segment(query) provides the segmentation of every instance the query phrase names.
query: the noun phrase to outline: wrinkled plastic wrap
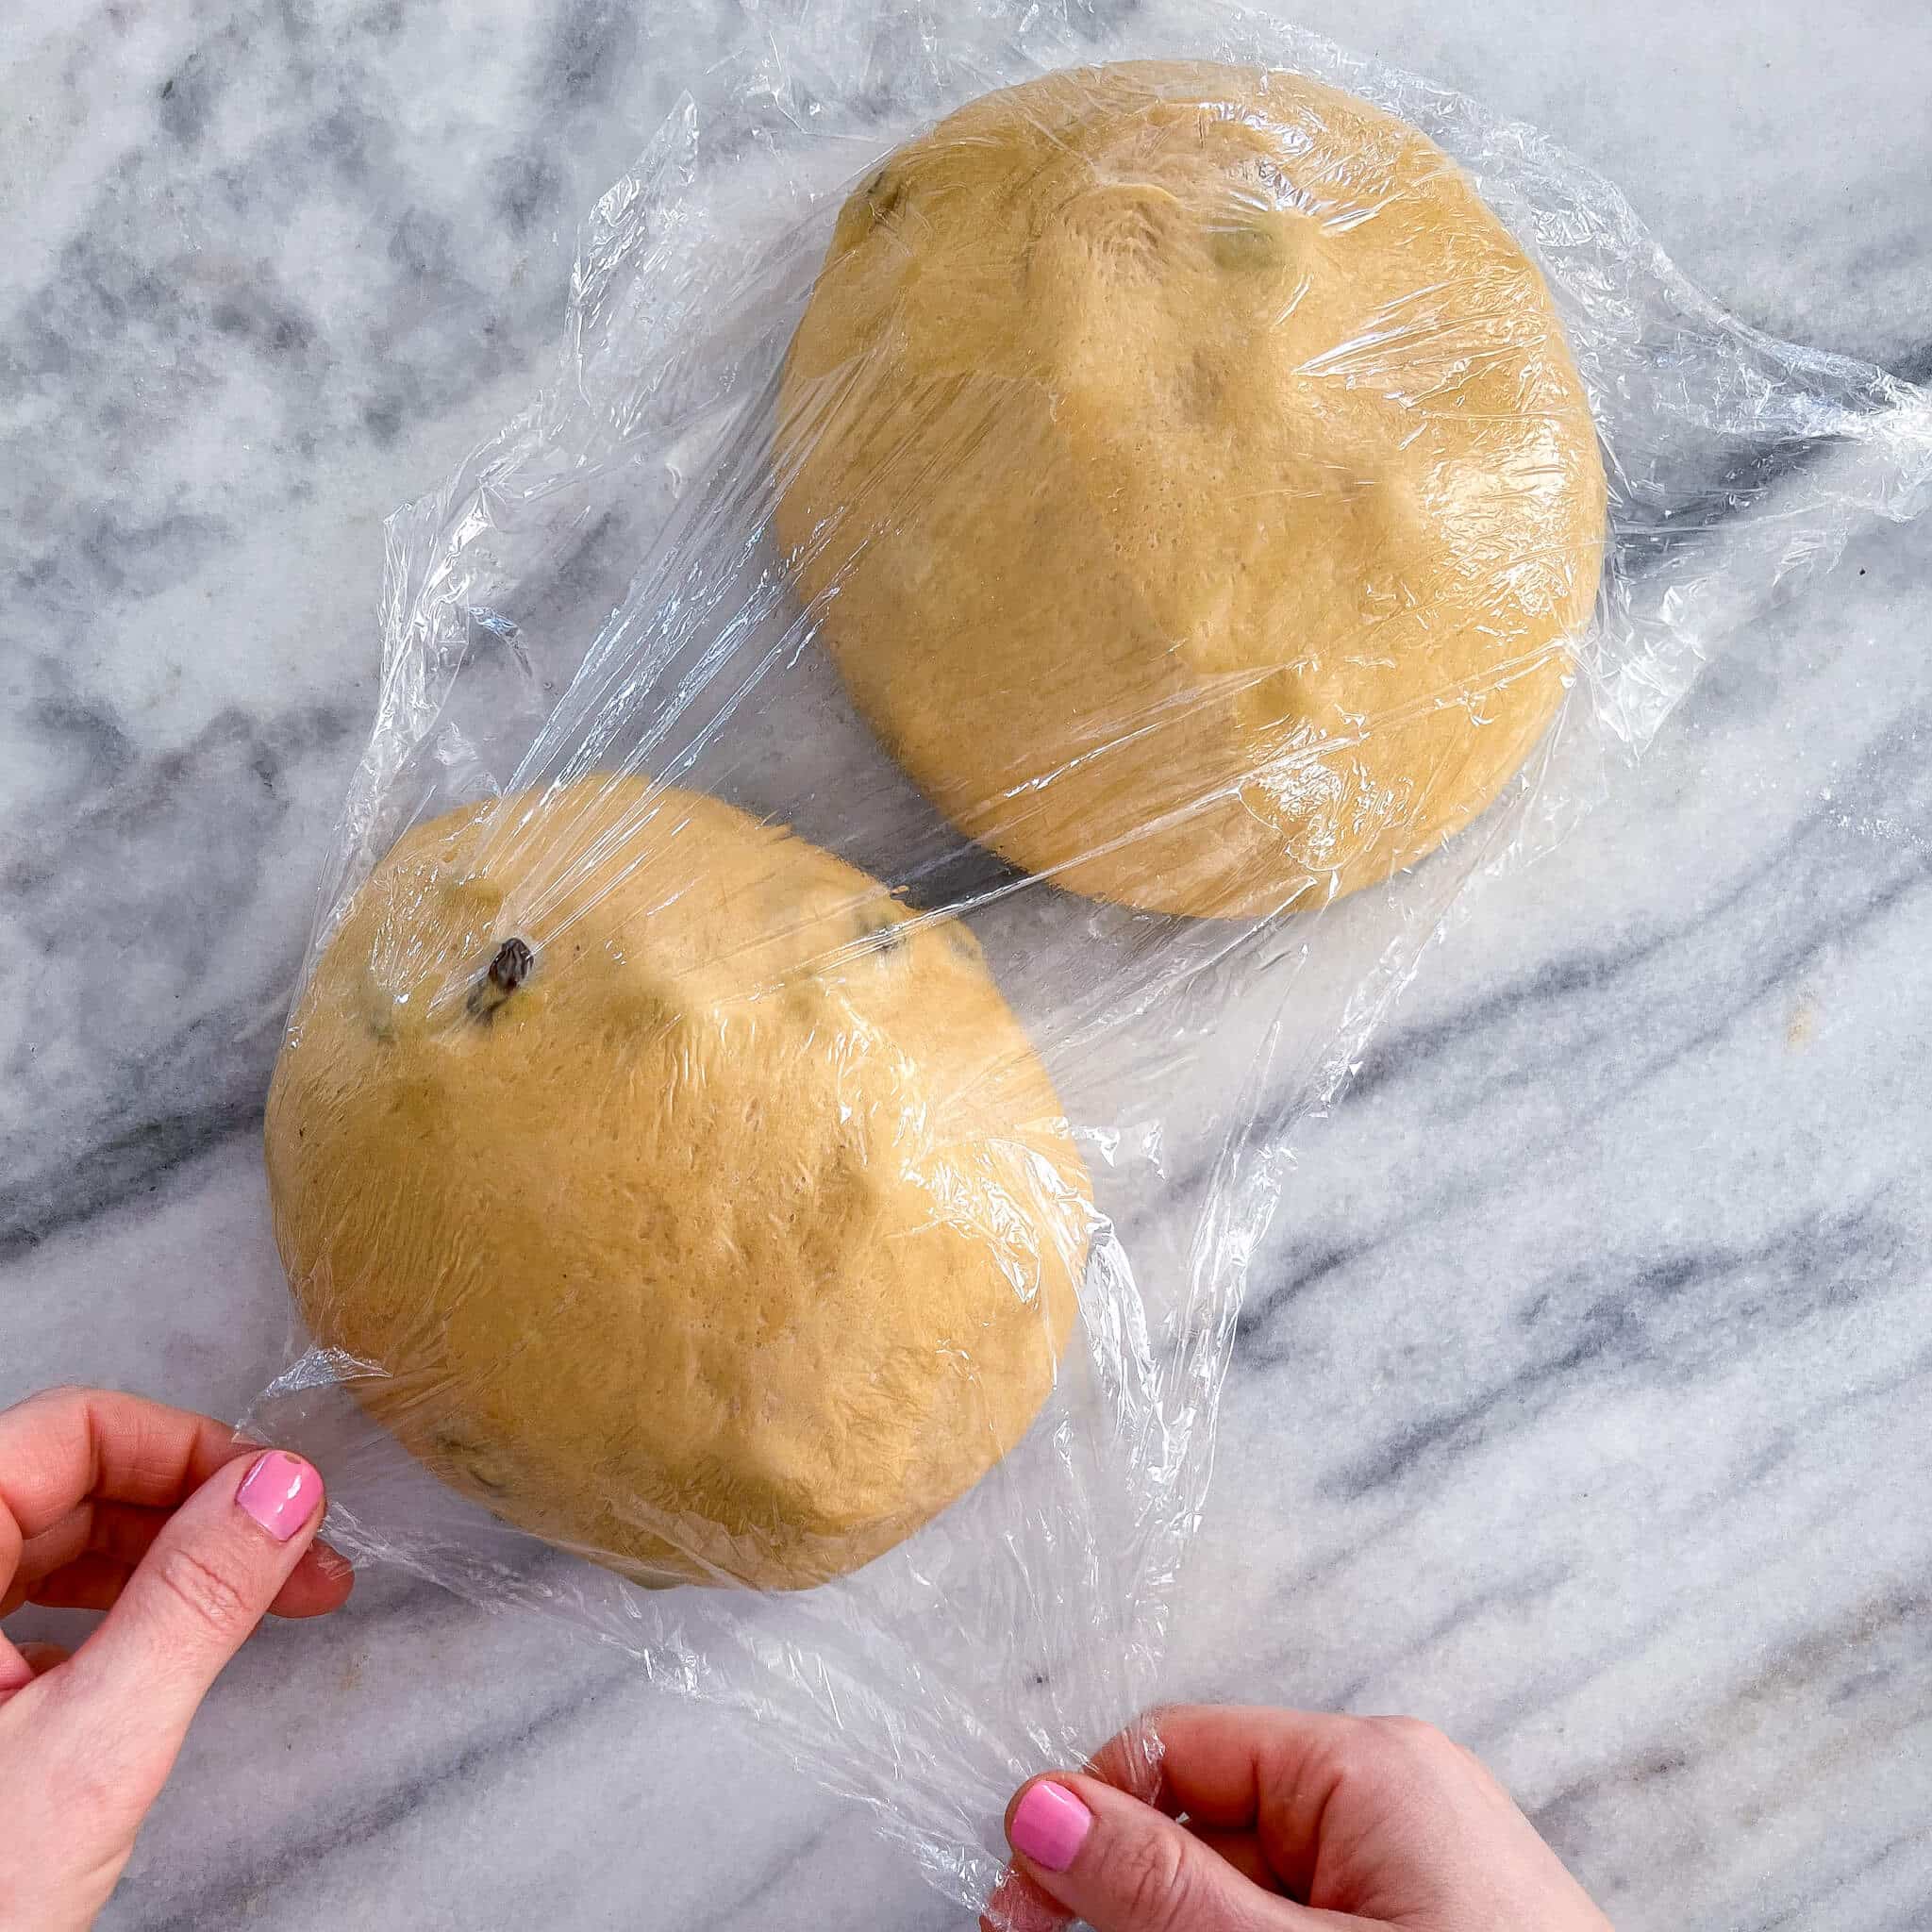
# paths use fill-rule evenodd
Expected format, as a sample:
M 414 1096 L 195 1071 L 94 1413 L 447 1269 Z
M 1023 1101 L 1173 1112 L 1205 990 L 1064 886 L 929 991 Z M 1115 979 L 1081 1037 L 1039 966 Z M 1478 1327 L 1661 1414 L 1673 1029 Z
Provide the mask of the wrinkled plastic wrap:
M 1615 189 L 1527 127 L 1307 36 L 1225 10 L 1093 40 L 1051 4 L 995 15 L 815 7 L 675 113 L 584 226 L 557 380 L 446 483 L 390 522 L 379 712 L 347 802 L 270 1108 L 276 1224 L 309 1342 L 247 1421 L 322 1462 L 335 1542 L 476 1598 L 563 1612 L 635 1656 L 658 1683 L 754 1711 L 768 1740 L 877 1814 L 961 1903 L 983 1907 L 1000 1872 L 1002 1807 L 1027 1774 L 1085 1759 L 1155 1695 L 1177 1573 L 1205 1499 L 1220 1381 L 1300 1121 L 1324 1109 L 1471 884 L 1547 846 L 1647 744 L 1710 648 L 1874 514 L 1909 516 L 1932 495 L 1932 408 L 1877 369 L 1771 341 L 1722 313 L 1673 270 Z M 1271 84 L 1191 69 L 1054 81 L 1008 127 L 974 121 L 889 162 L 965 101 L 1069 66 L 1146 58 L 1278 71 Z M 1486 203 L 1542 279 L 1482 240 Z

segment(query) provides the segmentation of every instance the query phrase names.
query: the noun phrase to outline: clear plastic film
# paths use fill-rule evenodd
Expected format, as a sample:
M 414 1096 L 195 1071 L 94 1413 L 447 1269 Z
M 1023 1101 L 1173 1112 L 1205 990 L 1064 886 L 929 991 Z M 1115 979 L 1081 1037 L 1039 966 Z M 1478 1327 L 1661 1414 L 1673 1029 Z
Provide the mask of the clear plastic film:
M 315 1456 L 331 1483 L 330 1537 L 478 1599 L 563 1612 L 635 1656 L 664 1685 L 745 1707 L 794 1762 L 861 1800 L 962 1904 L 985 1908 L 1002 1869 L 1001 1810 L 1026 1774 L 1087 1758 L 1156 1694 L 1174 1587 L 1208 1481 L 1218 1387 L 1298 1124 L 1338 1096 L 1370 1035 L 1474 881 L 1544 848 L 1648 742 L 1712 646 L 1874 513 L 1903 519 L 1932 500 L 1932 404 L 1877 369 L 1772 341 L 1724 314 L 1675 274 L 1615 189 L 1525 126 L 1281 25 L 1224 9 L 1091 39 L 1074 8 L 894 14 L 814 6 L 673 116 L 585 225 L 556 382 L 390 529 L 379 711 L 345 810 L 268 1109 L 270 1184 L 305 1343 L 245 1425 Z M 1158 1742 L 1143 1729 L 1116 1766 L 1144 1774 Z M 891 109 L 851 77 L 891 62 Z

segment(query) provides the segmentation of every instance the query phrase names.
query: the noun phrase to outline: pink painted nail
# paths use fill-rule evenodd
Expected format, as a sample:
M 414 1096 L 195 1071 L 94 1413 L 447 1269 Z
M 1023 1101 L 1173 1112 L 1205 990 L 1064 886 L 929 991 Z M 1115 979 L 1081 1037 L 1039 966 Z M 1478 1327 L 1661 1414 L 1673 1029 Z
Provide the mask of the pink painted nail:
M 1065 1787 L 1043 1781 L 1030 1786 L 1014 1811 L 1008 1835 L 1014 1848 L 1045 1870 L 1057 1873 L 1069 1868 L 1093 1824 L 1092 1814 L 1080 1799 Z
M 242 1480 L 234 1498 L 241 1508 L 278 1541 L 286 1542 L 308 1522 L 321 1498 L 323 1486 L 318 1473 L 307 1462 L 272 1449 L 258 1457 Z

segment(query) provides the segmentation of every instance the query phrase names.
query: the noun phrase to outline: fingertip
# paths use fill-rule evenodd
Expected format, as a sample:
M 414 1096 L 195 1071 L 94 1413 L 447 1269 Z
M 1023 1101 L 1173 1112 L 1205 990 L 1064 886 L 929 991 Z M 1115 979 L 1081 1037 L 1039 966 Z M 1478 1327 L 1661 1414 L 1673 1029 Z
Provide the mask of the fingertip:
M 353 1567 L 331 1547 L 318 1540 L 306 1551 L 271 1606 L 271 1613 L 283 1619 L 301 1619 L 332 1613 L 346 1602 L 354 1590 L 356 1578 Z
M 1170 1714 L 1184 1718 L 1190 1707 L 1181 1706 L 1163 1706 L 1151 1708 L 1112 1736 L 1094 1756 L 1086 1772 L 1098 1780 L 1170 1813 L 1174 1809 L 1163 1789 L 1161 1769 L 1166 1748 L 1161 1724 Z
M 311 1547 L 310 1557 L 324 1578 L 333 1584 L 339 1584 L 343 1599 L 353 1590 L 357 1574 L 352 1563 L 329 1543 L 318 1540 Z
M 979 1932 L 1063 1932 L 1072 1924 L 1072 1913 L 1052 1899 L 1017 1867 L 1008 1868 L 978 1921 Z

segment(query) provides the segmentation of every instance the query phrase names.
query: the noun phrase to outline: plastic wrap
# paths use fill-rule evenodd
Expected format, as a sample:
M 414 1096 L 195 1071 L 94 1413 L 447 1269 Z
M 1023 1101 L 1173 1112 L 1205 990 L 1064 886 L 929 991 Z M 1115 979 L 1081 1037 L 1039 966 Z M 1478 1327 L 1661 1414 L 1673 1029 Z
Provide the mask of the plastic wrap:
M 753 1710 L 767 1740 L 877 1814 L 960 1902 L 983 1908 L 1001 1868 L 1003 1804 L 1029 1773 L 1084 1760 L 1155 1694 L 1175 1580 L 1208 1482 L 1217 1390 L 1299 1122 L 1324 1109 L 1471 884 L 1545 847 L 1647 743 L 1711 646 L 1873 513 L 1907 517 L 1932 497 L 1932 407 L 1876 369 L 1771 341 L 1720 312 L 1672 269 L 1614 188 L 1524 125 L 1282 26 L 1222 9 L 1092 39 L 1067 8 L 893 16 L 816 6 L 679 108 L 585 225 L 556 382 L 390 529 L 379 710 L 342 819 L 270 1106 L 270 1174 L 305 1341 L 246 1426 L 314 1455 L 330 1479 L 329 1537 L 478 1599 L 564 1612 L 633 1655 L 662 1684 Z M 929 135 L 961 103 L 1070 67 L 1133 58 L 1234 64 L 1068 75 Z M 891 65 L 891 99 L 851 80 Z

